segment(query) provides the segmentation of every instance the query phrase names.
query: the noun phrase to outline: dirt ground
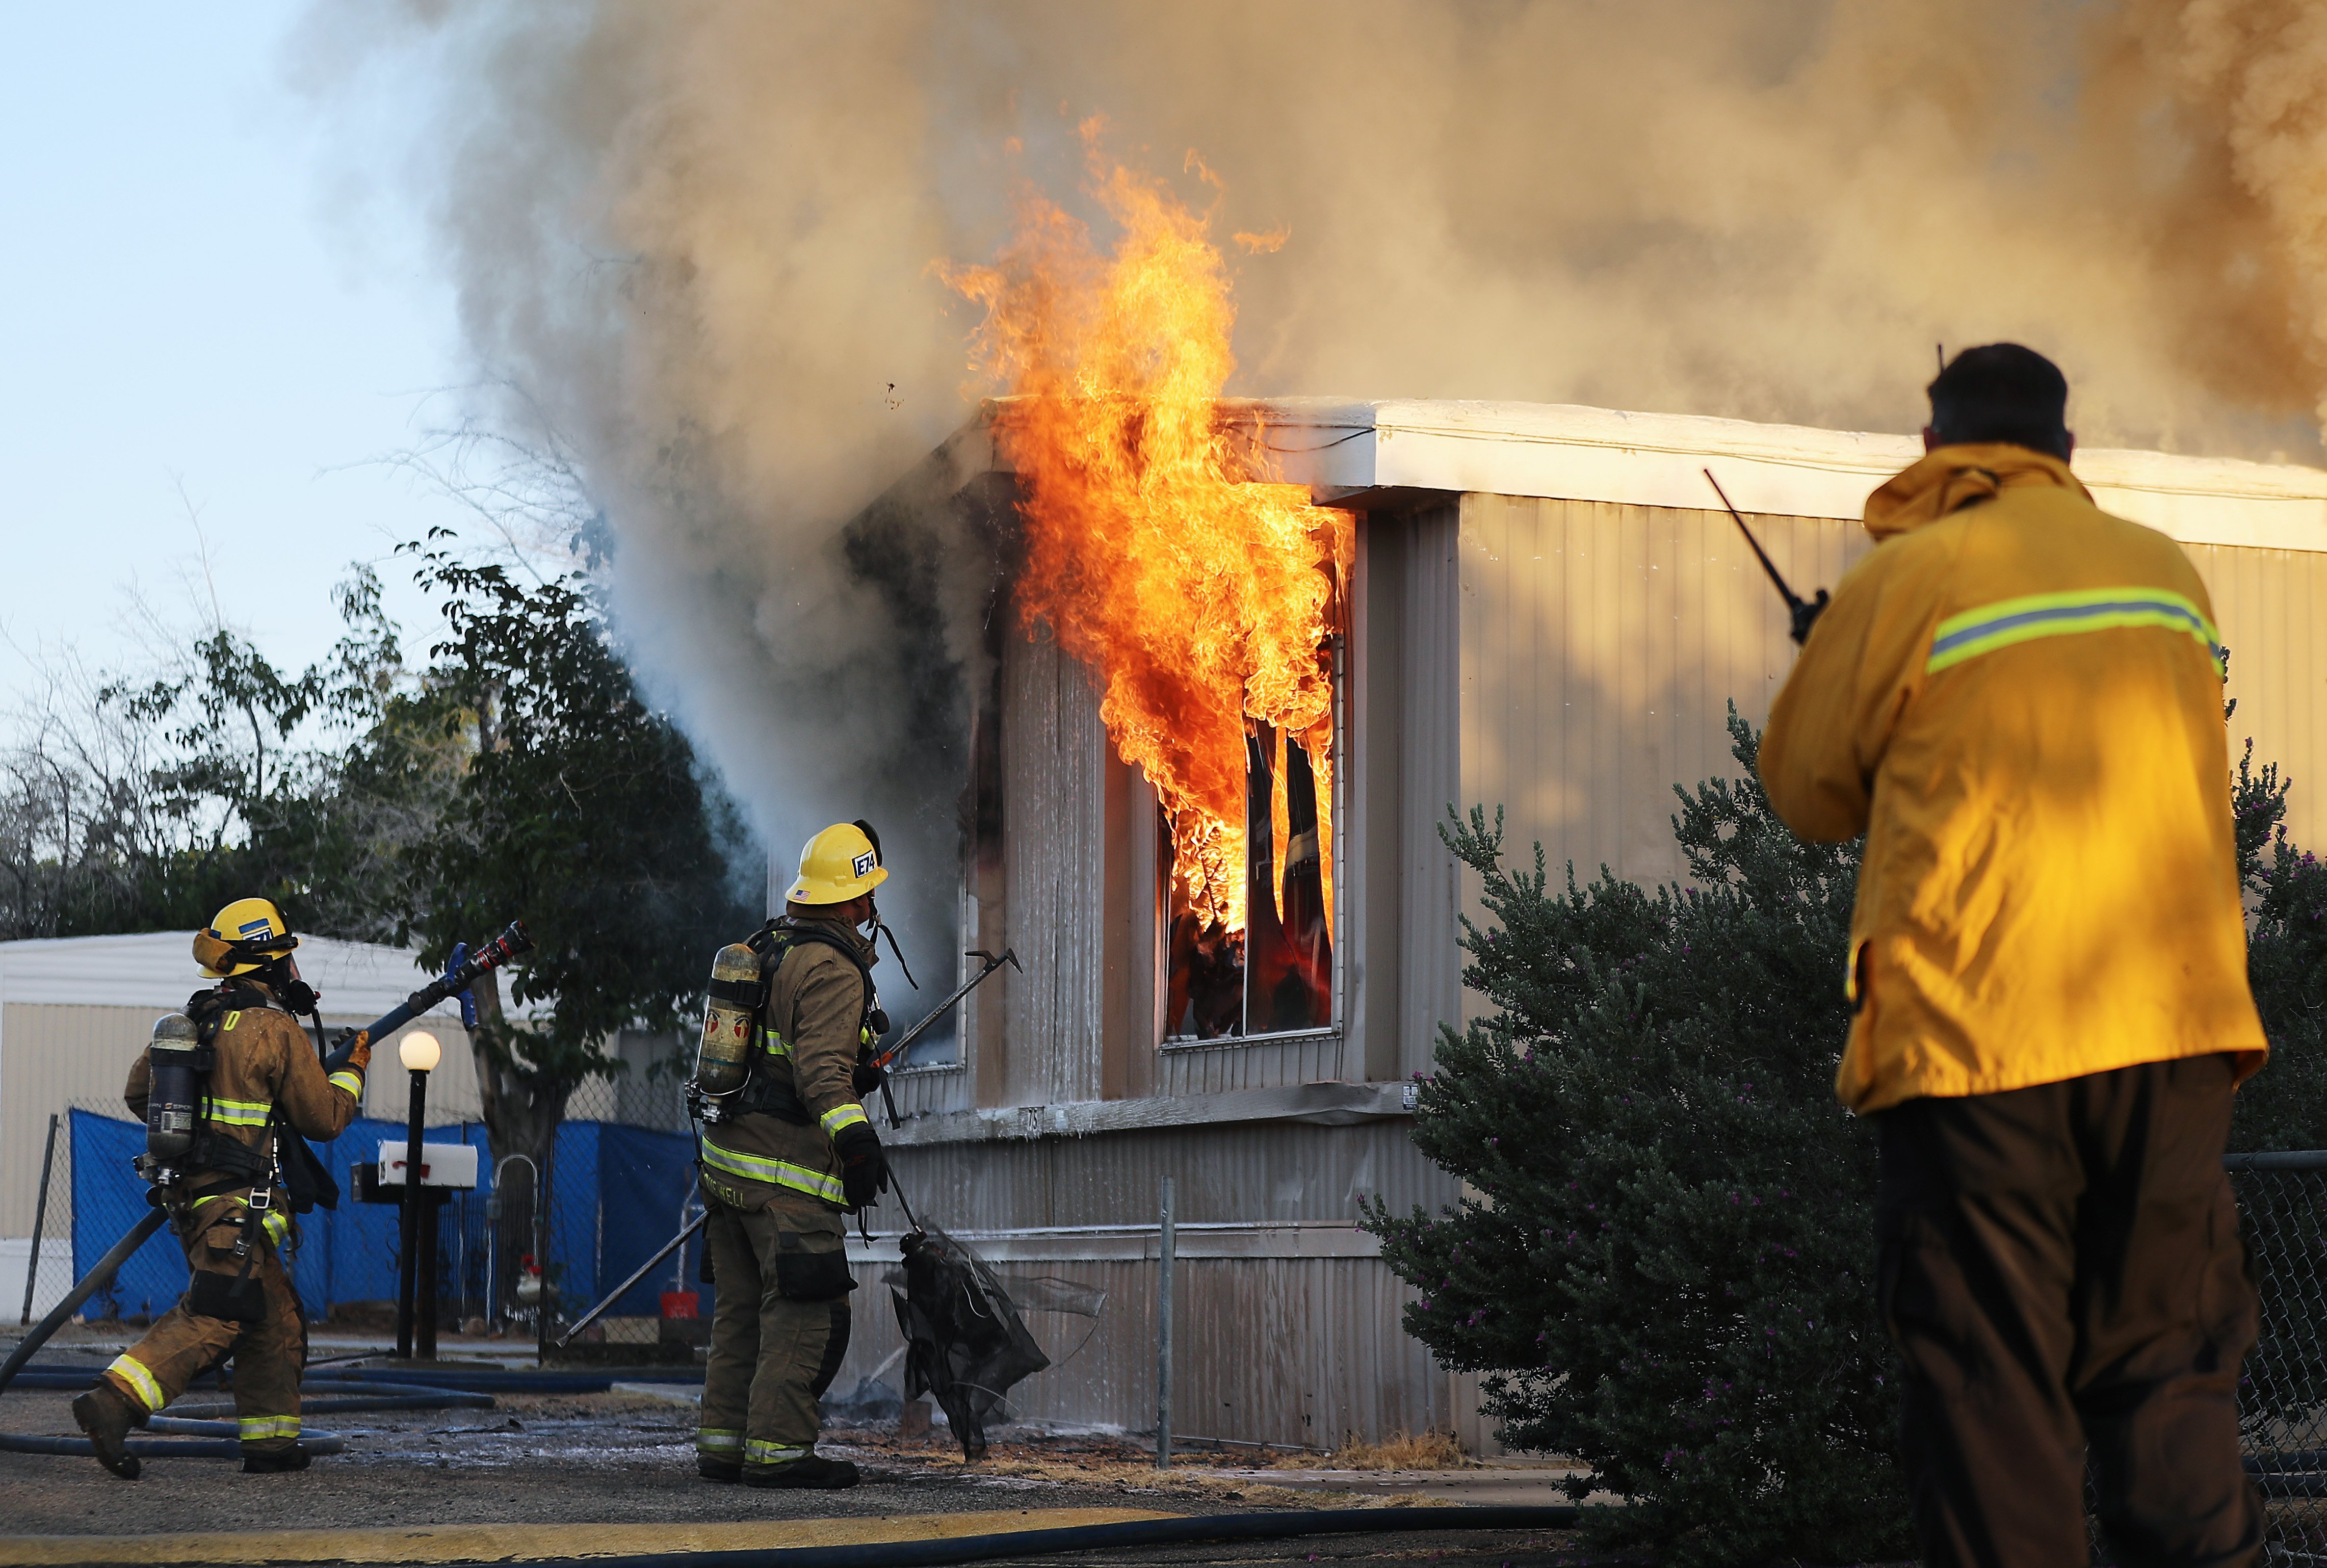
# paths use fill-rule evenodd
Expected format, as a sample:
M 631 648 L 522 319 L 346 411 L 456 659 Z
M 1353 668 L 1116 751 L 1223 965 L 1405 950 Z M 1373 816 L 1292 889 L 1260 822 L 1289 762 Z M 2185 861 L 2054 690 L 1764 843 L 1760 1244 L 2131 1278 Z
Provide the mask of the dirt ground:
M 704 1482 L 693 1474 L 694 1407 L 662 1394 L 619 1391 L 577 1395 L 500 1395 L 493 1411 L 394 1412 L 316 1416 L 313 1425 L 346 1438 L 348 1450 L 295 1476 L 244 1476 L 232 1460 L 149 1458 L 143 1479 L 123 1483 L 89 1460 L 0 1452 L 0 1550 L 26 1537 L 320 1528 L 388 1529 L 488 1524 L 714 1523 L 995 1512 L 997 1530 L 1023 1526 L 1006 1515 L 1058 1508 L 1133 1508 L 1162 1513 L 1216 1514 L 1263 1509 L 1453 1503 L 1396 1486 L 1388 1475 L 1367 1478 L 1378 1495 L 1361 1496 L 1259 1467 L 1250 1451 L 1182 1455 L 1160 1476 L 1147 1449 L 1117 1438 L 1004 1430 L 983 1463 L 967 1466 L 942 1426 L 923 1441 L 901 1441 L 894 1427 L 827 1429 L 820 1450 L 857 1462 L 864 1481 L 847 1492 L 771 1492 Z M 1568 1561 L 1569 1536 L 1557 1534 L 1413 1533 L 1156 1549 L 1117 1555 L 1124 1563 L 1422 1561 L 1524 1566 Z M 16 1390 L 0 1397 L 0 1431 L 71 1434 L 69 1392 Z

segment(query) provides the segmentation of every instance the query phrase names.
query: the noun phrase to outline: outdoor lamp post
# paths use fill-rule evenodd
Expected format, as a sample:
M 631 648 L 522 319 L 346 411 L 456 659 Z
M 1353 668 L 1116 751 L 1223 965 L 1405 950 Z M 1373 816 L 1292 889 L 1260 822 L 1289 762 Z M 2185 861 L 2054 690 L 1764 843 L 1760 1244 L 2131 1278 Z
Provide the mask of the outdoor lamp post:
M 423 1214 L 433 1213 L 423 1202 L 423 1125 L 428 1075 L 441 1060 L 441 1047 L 435 1035 L 417 1030 L 406 1033 L 399 1045 L 399 1059 L 410 1075 L 410 1099 L 405 1160 L 405 1186 L 400 1243 L 397 1356 L 409 1359 L 415 1353 L 416 1305 L 418 1298 Z M 422 1349 L 430 1359 L 435 1356 L 433 1288 Z

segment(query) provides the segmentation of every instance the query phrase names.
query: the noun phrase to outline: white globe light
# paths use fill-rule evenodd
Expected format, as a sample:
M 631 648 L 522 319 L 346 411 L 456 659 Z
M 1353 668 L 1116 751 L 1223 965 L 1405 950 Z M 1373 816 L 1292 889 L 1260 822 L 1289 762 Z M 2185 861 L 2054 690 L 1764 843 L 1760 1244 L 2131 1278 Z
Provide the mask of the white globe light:
M 441 1057 L 441 1045 L 434 1035 L 425 1031 L 413 1031 L 403 1037 L 399 1045 L 399 1059 L 407 1070 L 425 1072 L 431 1071 L 438 1065 Z

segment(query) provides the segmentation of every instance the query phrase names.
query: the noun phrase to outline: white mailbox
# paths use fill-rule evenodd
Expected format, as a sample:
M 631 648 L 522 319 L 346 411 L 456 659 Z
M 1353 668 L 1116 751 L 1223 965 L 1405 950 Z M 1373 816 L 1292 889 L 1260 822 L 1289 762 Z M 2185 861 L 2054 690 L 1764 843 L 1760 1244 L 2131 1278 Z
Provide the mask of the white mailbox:
M 422 1163 L 421 1186 L 473 1190 L 478 1186 L 479 1150 L 472 1145 L 422 1143 L 421 1149 Z M 406 1158 L 409 1145 L 405 1140 L 382 1140 L 379 1145 L 379 1185 L 401 1186 L 407 1182 Z

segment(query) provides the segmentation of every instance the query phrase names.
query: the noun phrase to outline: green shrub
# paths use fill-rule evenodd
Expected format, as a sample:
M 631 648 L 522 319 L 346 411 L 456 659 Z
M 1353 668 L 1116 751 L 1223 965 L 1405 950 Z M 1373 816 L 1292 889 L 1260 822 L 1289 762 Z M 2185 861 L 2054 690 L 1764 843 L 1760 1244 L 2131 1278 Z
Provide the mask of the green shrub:
M 2327 865 L 2289 842 L 2283 822 L 2288 785 L 2273 764 L 2256 770 L 2248 741 L 2232 789 L 2241 869 L 2249 910 L 2248 974 L 2272 1049 L 2272 1060 L 2239 1094 L 2233 1126 L 2232 1148 L 2248 1150 L 2327 1148 Z
M 1700 784 L 1674 822 L 1693 885 L 1647 891 L 1611 876 L 1553 889 L 1538 845 L 1531 873 L 1505 865 L 1501 830 L 1477 809 L 1444 834 L 1451 849 L 1481 877 L 1488 926 L 1464 925 L 1465 983 L 1494 1009 L 1461 1035 L 1446 1030 L 1416 1115 L 1416 1143 L 1468 1189 L 1458 1208 L 1435 1216 L 1368 1211 L 1388 1261 L 1421 1294 L 1405 1321 L 1449 1368 L 1483 1372 L 1488 1408 L 1511 1447 L 1569 1454 L 1593 1468 L 1570 1490 L 1612 1489 L 1631 1506 L 1589 1516 L 1602 1545 L 1657 1545 L 1677 1563 L 1735 1563 L 1790 1555 L 1830 1563 L 1904 1555 L 1912 1548 L 1892 1441 L 1897 1412 L 1892 1358 L 1874 1309 L 1872 1136 L 1834 1102 L 1831 1082 L 1849 1023 L 1841 984 L 1858 847 L 1803 845 L 1774 818 L 1753 777 L 1757 736 L 1731 712 L 1729 728 L 1743 779 Z M 2231 789 L 2250 919 L 2250 969 L 2275 1059 L 2241 1094 L 2234 1148 L 2327 1146 L 2327 867 L 2289 844 L 2283 825 L 2287 787 L 2272 766 L 2255 770 L 2249 747 Z

